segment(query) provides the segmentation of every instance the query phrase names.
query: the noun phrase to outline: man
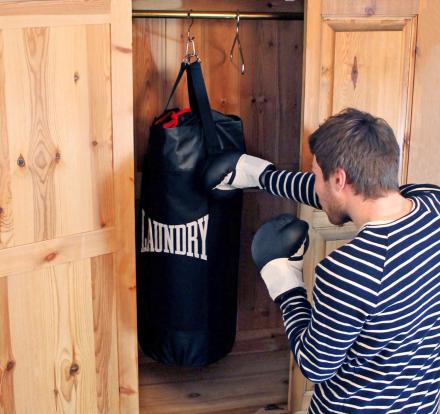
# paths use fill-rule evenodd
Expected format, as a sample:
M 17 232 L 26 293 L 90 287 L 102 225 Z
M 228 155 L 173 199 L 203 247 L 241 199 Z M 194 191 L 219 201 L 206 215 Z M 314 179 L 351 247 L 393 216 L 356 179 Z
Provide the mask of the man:
M 392 130 L 384 120 L 354 109 L 348 109 L 331 117 L 310 136 L 310 148 L 313 155 L 313 173 L 278 171 L 267 161 L 243 154 L 230 154 L 217 158 L 207 171 L 205 184 L 219 193 L 233 189 L 257 186 L 273 194 L 324 209 L 332 223 L 338 225 L 351 220 L 359 231 L 351 242 L 335 250 L 317 265 L 312 305 L 308 302 L 302 279 L 302 254 L 306 247 L 307 229 L 300 220 L 283 216 L 263 225 L 253 240 L 252 254 L 272 297 L 280 306 L 294 358 L 306 377 L 317 384 L 308 413 L 400 413 L 438 413 L 440 370 L 440 188 L 433 185 L 410 185 L 398 186 L 399 148 Z

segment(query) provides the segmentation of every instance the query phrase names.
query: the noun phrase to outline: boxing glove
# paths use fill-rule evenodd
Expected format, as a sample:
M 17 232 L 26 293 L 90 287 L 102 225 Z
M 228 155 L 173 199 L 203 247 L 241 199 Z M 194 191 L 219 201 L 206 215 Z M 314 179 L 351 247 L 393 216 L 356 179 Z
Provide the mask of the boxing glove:
M 268 289 L 271 298 L 275 301 L 277 297 L 286 292 L 297 287 L 304 287 L 302 272 L 303 268 L 303 258 L 308 246 L 308 225 L 305 221 L 300 220 L 289 214 L 282 214 L 267 222 L 258 229 L 253 239 L 251 247 L 252 257 Z
M 229 151 L 209 158 L 204 168 L 202 175 L 202 183 L 204 190 L 216 198 L 227 198 L 236 193 L 238 189 L 251 188 L 263 188 L 260 178 L 264 172 L 270 169 L 275 169 L 275 167 L 271 162 L 236 151 Z

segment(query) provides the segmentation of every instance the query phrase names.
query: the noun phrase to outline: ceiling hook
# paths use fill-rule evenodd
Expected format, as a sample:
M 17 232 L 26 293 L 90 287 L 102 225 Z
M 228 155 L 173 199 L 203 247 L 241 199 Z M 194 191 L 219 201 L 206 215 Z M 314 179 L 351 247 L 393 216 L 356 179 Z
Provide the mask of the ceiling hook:
M 245 68 L 244 59 L 242 51 L 239 33 L 240 18 L 240 14 L 238 9 L 237 8 L 236 21 L 236 33 L 232 47 L 230 53 L 230 57 L 231 63 L 233 60 L 233 52 L 236 44 L 238 45 L 239 55 L 241 63 L 240 70 L 241 74 L 244 75 L 245 73 Z
M 185 44 L 185 52 L 183 60 L 184 63 L 190 64 L 191 62 L 191 58 L 194 57 L 197 59 L 195 60 L 199 62 L 201 61 L 196 51 L 194 39 L 195 39 L 195 37 L 191 35 L 191 28 L 193 24 L 194 20 L 194 19 L 191 15 L 192 10 L 189 10 L 186 18 L 191 19 L 187 32 L 187 38 Z
M 191 37 L 191 28 L 194 22 L 194 18 L 191 16 L 191 12 L 193 10 L 190 10 L 189 12 L 188 10 L 187 17 L 189 19 L 191 19 L 187 32 L 187 40 L 190 41 L 194 39 L 194 37 Z

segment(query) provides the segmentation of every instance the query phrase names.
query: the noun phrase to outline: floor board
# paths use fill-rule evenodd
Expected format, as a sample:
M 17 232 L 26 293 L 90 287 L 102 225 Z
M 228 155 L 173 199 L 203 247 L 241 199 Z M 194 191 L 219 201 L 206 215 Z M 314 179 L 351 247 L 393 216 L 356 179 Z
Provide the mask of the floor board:
M 275 409 L 277 405 L 286 405 L 288 392 L 289 360 L 289 352 L 286 348 L 282 350 L 231 354 L 214 364 L 201 368 L 186 368 L 165 366 L 146 357 L 142 357 L 139 369 L 140 405 L 140 414 L 253 414 L 257 412 L 265 412 L 264 407 L 269 408 L 268 413 L 278 413 L 283 412 Z

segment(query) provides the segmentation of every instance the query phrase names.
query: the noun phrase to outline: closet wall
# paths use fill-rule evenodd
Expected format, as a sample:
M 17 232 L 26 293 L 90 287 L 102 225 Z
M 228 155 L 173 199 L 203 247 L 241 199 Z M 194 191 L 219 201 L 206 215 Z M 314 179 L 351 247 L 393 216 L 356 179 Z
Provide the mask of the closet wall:
M 140 412 L 157 413 L 253 413 L 259 408 L 272 404 L 287 404 L 289 372 L 289 352 L 279 311 L 270 299 L 250 256 L 250 243 L 257 228 L 265 221 L 282 212 L 296 213 L 296 205 L 292 202 L 275 198 L 259 191 L 245 191 L 242 219 L 239 285 L 239 305 L 236 343 L 231 354 L 217 363 L 205 368 L 194 369 L 166 367 L 140 354 Z M 232 64 L 229 55 L 237 27 L 233 20 L 196 20 L 191 29 L 202 65 L 211 106 L 221 112 L 239 115 L 243 119 L 247 152 L 271 160 L 281 168 L 297 169 L 299 162 L 300 108 L 301 101 L 303 20 L 276 21 L 240 20 L 240 37 L 244 56 L 246 75 L 240 75 L 237 46 Z M 134 111 L 136 168 L 139 185 L 142 160 L 149 139 L 149 127 L 154 117 L 161 113 L 178 71 L 184 52 L 184 43 L 189 23 L 188 19 L 157 19 L 139 18 L 133 20 Z M 182 2 L 177 7 L 175 1 L 133 1 L 133 9 L 161 9 L 249 11 L 292 11 L 303 12 L 303 2 L 217 1 L 203 3 L 198 1 Z M 185 86 L 181 84 L 172 106 L 188 106 Z

